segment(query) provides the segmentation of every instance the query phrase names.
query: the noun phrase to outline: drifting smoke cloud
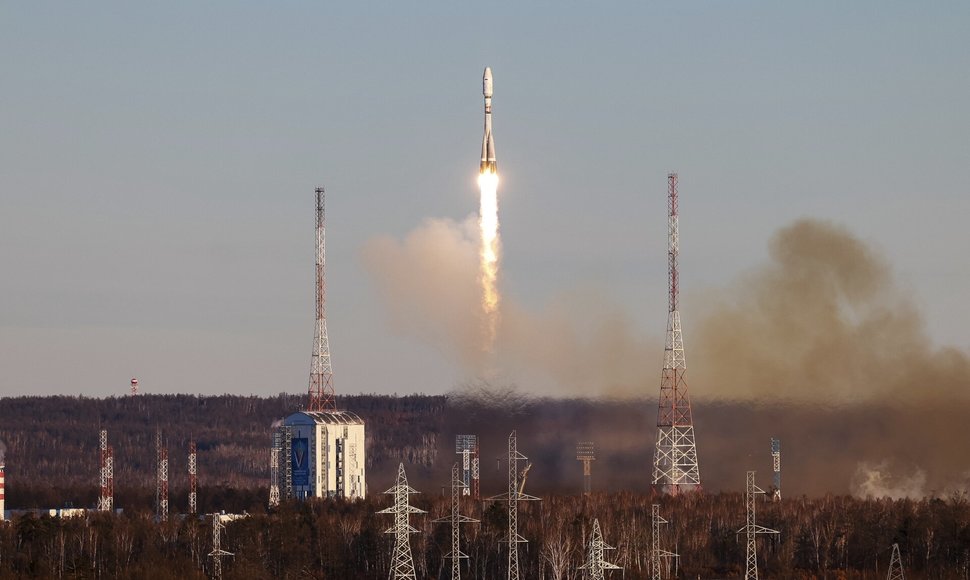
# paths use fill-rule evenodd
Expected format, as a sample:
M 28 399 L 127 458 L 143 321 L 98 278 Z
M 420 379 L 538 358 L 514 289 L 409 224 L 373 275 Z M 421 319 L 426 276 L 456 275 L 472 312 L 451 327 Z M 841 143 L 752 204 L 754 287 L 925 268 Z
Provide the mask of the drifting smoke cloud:
M 472 375 L 484 376 L 493 371 L 485 366 L 496 363 L 509 374 L 536 372 L 555 381 L 561 394 L 582 393 L 614 394 L 641 391 L 648 377 L 657 378 L 662 357 L 662 343 L 638 337 L 624 310 L 602 296 L 589 292 L 564 294 L 555 298 L 542 310 L 531 313 L 506 296 L 502 298 L 501 324 L 493 348 L 489 347 L 490 336 L 480 330 L 489 325 L 481 306 L 482 294 L 479 265 L 481 244 L 476 215 L 461 222 L 444 219 L 428 220 L 400 241 L 385 237 L 375 239 L 366 244 L 362 253 L 365 266 L 377 282 L 392 325 L 398 332 L 414 334 L 462 362 Z
M 693 392 L 702 477 L 708 489 L 734 489 L 739 465 L 759 469 L 758 457 L 768 462 L 768 438 L 777 435 L 783 440 L 785 480 L 801 493 L 846 493 L 899 496 L 968 489 L 965 442 L 955 435 L 970 416 L 970 359 L 956 349 L 933 347 L 914 302 L 897 288 L 886 261 L 840 226 L 802 219 L 778 231 L 770 243 L 770 261 L 728 290 L 710 293 L 704 311 L 690 310 L 685 333 Z M 496 349 L 501 367 L 514 377 L 522 371 L 540 372 L 560 385 L 559 395 L 583 393 L 644 396 L 657 390 L 663 343 L 640 336 L 623 309 L 594 294 L 573 293 L 560 296 L 539 311 L 528 311 L 505 295 Z M 391 321 L 399 331 L 413 333 L 463 362 L 473 374 L 483 374 L 482 319 L 477 215 L 462 222 L 430 219 L 402 240 L 374 239 L 363 250 L 364 261 L 385 299 Z M 636 402 L 631 416 L 620 415 L 594 428 L 598 445 L 626 449 L 625 466 L 649 463 L 653 432 L 643 430 L 655 420 L 655 399 Z M 563 420 L 551 416 L 536 439 L 558 430 L 579 438 L 577 415 Z M 514 425 L 501 422 L 495 413 L 496 446 Z M 575 461 L 566 455 L 545 459 L 569 472 Z M 885 466 L 912 466 L 900 475 Z M 635 441 L 644 448 L 627 449 Z
M 966 397 L 970 386 L 970 358 L 953 348 L 935 349 L 926 335 L 917 307 L 895 287 L 888 265 L 867 246 L 844 229 L 828 223 L 802 219 L 779 231 L 770 242 L 770 263 L 741 281 L 733 295 L 716 296 L 693 333 L 692 370 L 708 392 L 719 398 L 751 400 L 778 399 L 829 404 L 892 400 L 901 403 Z

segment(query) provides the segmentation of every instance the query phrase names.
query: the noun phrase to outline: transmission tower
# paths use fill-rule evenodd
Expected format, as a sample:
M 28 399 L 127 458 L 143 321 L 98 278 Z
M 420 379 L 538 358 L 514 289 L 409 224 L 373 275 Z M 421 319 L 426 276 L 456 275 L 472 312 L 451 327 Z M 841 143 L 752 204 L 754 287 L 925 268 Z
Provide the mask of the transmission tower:
M 212 517 L 213 524 L 212 539 L 213 549 L 208 555 L 212 560 L 213 567 L 212 570 L 214 579 L 222 579 L 222 558 L 228 556 L 233 556 L 233 553 L 226 551 L 221 548 L 221 530 L 225 528 L 220 519 L 220 514 L 213 512 Z
M 196 443 L 193 439 L 189 444 L 188 467 L 189 491 L 189 514 L 193 515 L 197 513 L 197 450 Z
M 280 502 L 279 470 L 281 439 L 281 434 L 279 430 L 275 430 L 273 434 L 270 458 L 270 475 L 269 498 L 269 507 L 273 508 L 278 506 Z
M 157 471 L 156 494 L 156 503 L 157 517 L 158 521 L 163 522 L 168 521 L 168 494 L 169 488 L 168 483 L 168 450 L 163 447 L 161 429 L 156 430 Z
M 454 463 L 452 470 L 451 497 L 451 515 L 433 521 L 437 523 L 451 523 L 451 552 L 444 557 L 452 560 L 451 571 L 451 580 L 459 580 L 461 559 L 468 559 L 467 555 L 460 551 L 460 524 L 478 522 L 478 520 L 460 514 L 460 499 L 467 489 L 467 485 L 462 478 L 458 463 Z
M 588 580 L 605 580 L 605 571 L 621 569 L 621 567 L 606 561 L 604 554 L 605 550 L 611 550 L 615 548 L 606 544 L 603 539 L 598 519 L 594 519 L 592 532 L 590 541 L 588 547 L 586 563 L 579 568 L 588 571 Z
M 691 409 L 686 378 L 686 362 L 679 307 L 679 277 L 678 270 L 679 238 L 677 173 L 670 173 L 668 177 L 668 243 L 669 303 L 668 322 L 659 403 L 657 425 L 658 429 L 653 472 L 653 484 L 668 492 L 677 494 L 683 485 L 687 489 L 698 489 L 701 483 L 700 479 Z
M 583 494 L 588 497 L 591 493 L 591 464 L 595 459 L 594 446 L 594 442 L 579 442 L 576 448 L 576 458 L 583 463 L 584 489 Z
M 755 471 L 748 471 L 746 478 L 746 493 L 745 497 L 746 511 L 746 525 L 736 533 L 746 533 L 746 563 L 745 580 L 758 580 L 756 538 L 758 534 L 780 534 L 777 530 L 770 529 L 756 524 L 756 515 L 755 511 L 756 501 L 756 495 L 766 493 L 755 484 Z
M 903 567 L 902 566 L 901 557 L 898 543 L 893 543 L 892 554 L 887 579 L 890 580 L 905 580 Z
M 325 273 L 325 192 L 323 187 L 319 187 L 315 189 L 316 195 L 316 323 L 309 381 L 309 390 L 307 410 L 312 412 L 329 411 L 336 411 L 336 405 L 330 352 L 326 324 L 325 296 L 326 292 Z
M 527 540 L 518 534 L 518 502 L 536 500 L 540 499 L 524 493 L 524 488 L 528 473 L 532 465 L 524 455 L 518 452 L 516 431 L 514 430 L 509 434 L 508 445 L 508 492 L 488 499 L 492 501 L 507 501 L 508 513 L 508 537 L 503 541 L 509 544 L 508 557 L 508 580 L 519 580 L 518 543 L 527 543 Z M 519 462 L 526 462 L 525 468 L 519 473 L 518 466 Z
M 101 492 L 97 506 L 99 511 L 111 511 L 113 502 L 113 491 L 111 488 L 111 480 L 110 475 L 112 471 L 112 467 L 109 460 L 109 447 L 107 441 L 107 429 L 102 429 L 99 434 L 100 466 L 99 475 Z
M 392 507 L 377 512 L 378 514 L 394 514 L 394 525 L 385 532 L 395 534 L 395 539 L 390 574 L 391 580 L 398 580 L 405 579 L 416 580 L 416 575 L 409 540 L 409 535 L 418 531 L 409 524 L 410 514 L 420 514 L 425 512 L 409 504 L 409 495 L 419 493 L 408 485 L 403 463 L 400 463 L 396 484 L 383 493 L 394 496 L 394 503 Z
M 456 435 L 456 453 L 461 454 L 462 464 L 462 478 L 465 486 L 462 491 L 463 495 L 469 496 L 476 501 L 480 499 L 480 458 L 478 437 L 475 435 Z
M 669 572 L 669 559 L 676 559 L 680 556 L 673 552 L 662 549 L 660 526 L 669 522 L 660 515 L 660 504 L 652 504 L 652 539 L 651 562 L 651 580 L 661 580 L 663 576 L 662 572 L 661 561 L 665 559 L 668 563 L 666 567 Z
M 780 439 L 772 438 L 771 441 L 771 452 L 773 463 L 773 472 L 774 478 L 773 482 L 772 499 L 774 501 L 781 501 L 781 448 Z

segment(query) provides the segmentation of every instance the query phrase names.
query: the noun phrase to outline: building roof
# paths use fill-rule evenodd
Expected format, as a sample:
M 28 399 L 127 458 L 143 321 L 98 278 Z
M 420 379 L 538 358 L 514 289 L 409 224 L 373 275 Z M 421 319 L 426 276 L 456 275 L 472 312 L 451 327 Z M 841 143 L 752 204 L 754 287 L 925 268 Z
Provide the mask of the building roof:
M 365 423 L 357 414 L 345 411 L 323 411 L 319 412 L 311 411 L 300 411 L 289 416 L 284 420 L 284 424 L 288 425 L 299 424 L 311 424 L 344 425 L 362 425 Z

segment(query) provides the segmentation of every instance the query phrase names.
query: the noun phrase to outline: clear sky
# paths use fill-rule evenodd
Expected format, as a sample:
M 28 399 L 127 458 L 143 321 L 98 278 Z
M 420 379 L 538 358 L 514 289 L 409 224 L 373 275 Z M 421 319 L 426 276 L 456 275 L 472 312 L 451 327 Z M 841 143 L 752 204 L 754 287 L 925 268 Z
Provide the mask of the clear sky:
M 481 135 L 481 73 L 490 64 L 495 75 L 494 128 L 499 163 L 504 295 L 537 310 L 563 294 L 593 292 L 621 308 L 636 335 L 661 338 L 666 322 L 666 172 L 680 171 L 685 319 L 707 290 L 729 287 L 766 257 L 766 242 L 777 229 L 803 216 L 834 220 L 879 250 L 922 309 L 934 342 L 970 349 L 970 269 L 966 260 L 970 241 L 970 3 L 964 2 L 486 2 L 7 2 L 0 7 L 0 394 L 123 394 L 132 375 L 146 392 L 270 394 L 305 391 L 313 329 L 313 188 L 327 186 L 329 331 L 338 392 L 447 392 L 469 375 L 446 351 L 392 325 L 362 258 L 362 248 L 380 236 L 402 239 L 429 217 L 462 220 L 477 209 L 476 176 Z M 534 390 L 551 393 L 556 386 L 540 381 Z M 641 354 L 659 364 L 661 351 Z

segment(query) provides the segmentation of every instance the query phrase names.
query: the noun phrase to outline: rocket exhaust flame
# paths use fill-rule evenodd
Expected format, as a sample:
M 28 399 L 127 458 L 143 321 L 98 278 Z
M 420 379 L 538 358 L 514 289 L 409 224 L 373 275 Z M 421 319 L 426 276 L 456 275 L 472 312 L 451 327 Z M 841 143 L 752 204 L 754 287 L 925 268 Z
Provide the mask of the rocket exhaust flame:
M 491 171 L 484 171 L 479 175 L 480 199 L 480 224 L 481 238 L 480 265 L 482 292 L 482 305 L 485 318 L 485 341 L 483 346 L 486 351 L 492 351 L 497 331 L 500 299 L 497 284 L 500 249 L 497 196 L 498 174 Z
M 479 180 L 480 194 L 480 222 L 481 237 L 480 266 L 482 290 L 482 304 L 485 321 L 485 332 L 483 348 L 486 352 L 492 352 L 497 332 L 500 302 L 497 285 L 500 245 L 498 229 L 498 215 L 497 192 L 498 178 L 491 119 L 491 101 L 493 93 L 492 73 L 490 67 L 486 67 L 483 77 L 483 89 L 485 117 Z

